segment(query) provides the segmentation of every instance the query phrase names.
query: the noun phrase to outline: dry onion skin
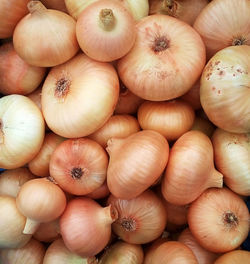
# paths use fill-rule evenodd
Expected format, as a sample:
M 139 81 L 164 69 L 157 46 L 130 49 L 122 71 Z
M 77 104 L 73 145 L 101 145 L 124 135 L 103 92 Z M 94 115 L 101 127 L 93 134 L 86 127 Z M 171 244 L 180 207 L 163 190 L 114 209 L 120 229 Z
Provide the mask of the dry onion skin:
M 195 29 L 201 36 L 205 44 L 208 58 L 211 58 L 216 52 L 229 46 L 244 45 L 250 45 L 250 22 L 249 18 L 250 14 L 250 2 L 247 0 L 213 0 L 201 11 L 193 25 Z
M 248 209 L 245 203 L 240 196 L 236 194 L 225 186 L 224 188 L 210 188 L 203 192 L 190 206 L 188 213 L 188 222 L 190 231 L 201 246 L 210 251 L 217 253 L 224 253 L 238 248 L 248 236 L 249 230 L 250 217 Z
M 221 129 L 217 128 L 213 134 L 212 139 L 214 150 L 214 156 L 215 164 L 217 168 L 223 175 L 223 180 L 226 185 L 233 191 L 240 195 L 250 196 L 250 133 L 244 133 L 240 134 L 227 132 Z
M 83 137 L 91 134 L 104 125 L 106 121 L 110 118 L 114 111 L 119 95 L 119 82 L 117 74 L 114 68 L 110 63 L 98 62 L 79 52 L 77 56 L 63 64 L 52 68 L 45 81 L 42 88 L 42 111 L 48 126 L 54 133 L 66 138 L 74 138 Z
M 212 123 L 218 127 L 229 132 L 238 133 L 246 133 L 250 132 L 250 72 L 250 46 L 244 45 L 240 46 L 231 46 L 218 51 L 208 62 L 203 71 L 201 79 L 200 92 L 200 96 L 201 104 L 207 116 Z
M 53 9 L 48 9 L 39 1 L 33 0 L 28 2 L 28 7 L 30 14 L 26 15 L 18 24 L 15 28 L 13 36 L 13 41 L 14 47 L 18 55 L 29 64 L 42 67 L 51 67 L 65 62 L 74 56 L 79 51 L 79 46 L 77 42 L 75 29 L 76 23 L 73 18 L 64 12 Z
M 245 250 L 237 249 L 239 250 L 233 250 L 229 252 L 224 254 L 217 259 L 214 263 L 215 264 L 248 264 L 249 262 L 250 256 L 250 252 Z
M 15 169 L 23 166 L 36 156 L 39 151 L 44 139 L 45 129 L 45 123 L 41 112 L 32 100 L 25 96 L 14 94 L 12 95 L 6 95 L 0 99 L 0 167 L 7 169 Z
M 144 17 L 136 24 L 137 36 L 134 46 L 125 56 L 118 60 L 117 68 L 121 80 L 128 89 L 141 98 L 152 101 L 161 101 L 173 99 L 186 93 L 195 83 L 198 79 L 202 71 L 205 64 L 205 47 L 198 33 L 189 25 L 184 22 L 172 17 L 158 14 Z

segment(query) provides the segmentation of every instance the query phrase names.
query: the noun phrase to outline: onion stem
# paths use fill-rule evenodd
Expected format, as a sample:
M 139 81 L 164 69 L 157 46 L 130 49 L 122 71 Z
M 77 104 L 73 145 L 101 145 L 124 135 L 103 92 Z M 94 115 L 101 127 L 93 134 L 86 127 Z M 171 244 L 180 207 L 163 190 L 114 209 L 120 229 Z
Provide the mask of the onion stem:
M 116 20 L 113 12 L 111 9 L 108 9 L 104 8 L 106 9 L 102 9 L 99 14 L 99 18 L 101 23 L 102 28 L 106 31 L 109 31 L 113 30 L 116 24 Z
M 48 9 L 43 5 L 41 1 L 33 0 L 31 1 L 27 4 L 27 7 L 28 9 L 31 14 L 35 12 L 43 13 L 43 12 Z

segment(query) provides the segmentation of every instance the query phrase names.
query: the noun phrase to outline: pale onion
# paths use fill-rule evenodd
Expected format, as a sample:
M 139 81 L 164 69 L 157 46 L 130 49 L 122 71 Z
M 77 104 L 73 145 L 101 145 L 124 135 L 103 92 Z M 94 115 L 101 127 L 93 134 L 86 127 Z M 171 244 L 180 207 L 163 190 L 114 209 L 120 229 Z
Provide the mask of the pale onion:
M 76 32 L 77 40 L 83 52 L 90 57 L 98 61 L 110 62 L 120 58 L 127 54 L 134 44 L 136 36 L 135 21 L 130 13 L 119 1 L 99 0 L 86 7 L 81 13 L 77 20 L 76 27 Z
M 65 62 L 74 56 L 80 48 L 77 42 L 75 29 L 76 23 L 73 18 L 64 12 L 52 9 L 48 9 L 39 1 L 33 0 L 28 2 L 28 7 L 30 14 L 27 15 L 19 22 L 14 31 L 13 40 L 14 47 L 18 55 L 29 64 L 42 67 L 51 67 Z
M 14 95 L 6 95 L 0 99 L 0 168 L 11 169 L 18 168 L 23 166 L 32 159 L 39 151 L 44 139 L 45 128 L 44 119 L 41 112 L 32 100 L 25 96 L 13 94 Z
M 115 0 L 118 2 L 122 3 L 128 10 L 132 15 L 136 21 L 137 21 L 144 17 L 148 15 L 149 9 L 149 5 L 148 0 L 136 0 L 138 1 L 130 0 Z M 65 0 L 65 3 L 69 14 L 77 20 L 82 11 L 87 7 L 87 6 L 99 0 Z
M 193 109 L 189 104 L 179 98 L 174 100 L 159 102 L 146 101 L 140 105 L 137 114 L 138 121 L 142 129 L 146 130 L 147 129 L 156 131 L 162 134 L 167 140 L 172 141 L 178 139 L 182 135 L 191 129 L 195 117 L 195 113 Z
M 30 93 L 34 91 L 39 85 L 42 81 L 45 76 L 46 68 L 42 67 L 38 67 L 29 65 L 22 59 L 19 56 L 14 49 L 12 42 L 8 42 L 1 46 L 0 47 L 0 93 L 5 94 L 20 94 L 25 95 Z
M 133 116 L 131 115 L 127 115 L 123 114 L 125 115 L 115 115 L 111 116 L 109 120 L 99 129 L 92 134 L 88 136 L 91 139 L 99 143 L 102 147 L 106 147 L 107 145 L 108 140 L 113 137 L 125 138 L 136 132 L 140 131 L 140 126 L 137 119 Z
M 178 241 L 184 244 L 192 250 L 197 259 L 199 264 L 214 264 L 214 262 L 219 256 L 219 254 L 214 253 L 207 250 L 202 247 L 197 241 L 194 237 L 189 229 L 190 228 L 185 228 L 178 237 Z
M 135 133 L 125 138 L 111 138 L 107 144 L 107 150 L 110 156 L 107 174 L 107 182 L 110 192 L 115 196 L 124 199 L 130 199 L 136 197 L 152 185 L 161 175 L 167 164 L 169 153 L 169 146 L 167 140 L 158 132 L 150 130 L 144 130 Z
M 63 142 L 58 146 L 56 148 L 52 154 L 49 164 L 49 169 L 50 175 L 64 191 L 76 195 L 84 195 L 89 193 L 100 187 L 104 182 L 106 180 L 108 164 L 108 156 L 106 152 L 102 146 L 95 141 L 91 139 L 85 138 L 79 138 L 77 139 L 68 139 Z
M 197 114 L 196 116 L 192 126 L 191 130 L 198 130 L 202 132 L 207 135 L 207 136 L 211 138 L 216 128 L 211 121 L 210 121 L 206 118 L 199 117 Z
M 39 241 L 43 242 L 50 243 L 59 238 L 60 236 L 61 238 L 60 231 L 59 222 L 59 218 L 58 218 L 54 220 L 46 223 L 41 223 L 36 231 L 33 235 L 33 237 Z
M 203 109 L 210 120 L 213 123 L 218 127 L 224 130 L 235 133 L 245 133 L 250 132 L 250 72 L 250 46 L 244 45 L 240 46 L 231 46 L 217 52 L 209 61 L 203 71 L 201 79 L 200 94 L 200 98 Z
M 213 146 L 210 138 L 200 131 L 192 130 L 184 134 L 176 140 L 170 151 L 169 159 L 165 174 L 162 180 L 162 193 L 165 199 L 169 202 L 178 205 L 185 205 L 192 202 L 203 192 L 208 188 L 213 187 L 221 188 L 223 184 L 223 175 L 214 167 L 213 152 Z
M 136 24 L 137 32 L 137 36 L 136 41 L 132 49 L 125 56 L 118 60 L 117 68 L 121 80 L 128 89 L 138 96 L 151 101 L 160 101 L 169 100 L 180 96 L 186 93 L 193 86 L 200 76 L 205 64 L 205 47 L 198 33 L 189 25 L 175 18 L 164 15 L 151 15 L 142 19 Z
M 201 108 L 200 97 L 200 77 L 192 87 L 191 89 L 187 91 L 184 95 L 180 97 L 182 99 L 191 105 L 194 110 L 197 110 Z
M 0 3 L 1 16 L 0 17 L 0 39 L 4 38 L 8 38 L 12 36 L 15 27 L 22 18 L 28 13 L 27 4 L 30 0 L 18 0 L 20 1 L 12 0 L 1 0 Z
M 67 9 L 65 3 L 65 1 L 63 0 L 41 0 L 41 1 L 46 7 L 50 9 L 54 9 L 62 11 L 66 13 L 67 13 Z
M 0 196 L 0 216 L 1 214 L 0 221 L 0 249 L 6 248 L 6 249 L 23 247 L 24 245 L 28 243 L 32 236 L 28 234 L 23 234 L 23 229 L 25 225 L 26 219 L 26 217 L 21 214 L 16 205 L 16 201 L 15 198 L 8 196 Z
M 87 197 L 97 200 L 97 199 L 101 199 L 107 197 L 110 193 L 110 192 L 107 185 L 107 181 L 105 179 L 105 181 L 101 186 L 90 193 L 85 195 Z
M 245 250 L 243 250 L 237 249 L 239 250 L 234 250 L 227 253 L 225 253 L 217 259 L 214 263 L 215 264 L 248 264 L 249 262 L 250 256 L 250 252 Z
M 38 153 L 28 164 L 29 169 L 33 174 L 37 176 L 44 177 L 49 176 L 49 164 L 51 156 L 53 152 L 59 144 L 65 140 L 66 139 L 52 132 L 48 132 L 45 136 L 42 147 L 41 148 Z
M 250 4 L 249 0 L 213 0 L 202 10 L 196 19 L 193 25 L 195 29 L 201 36 L 205 44 L 208 58 L 210 58 L 217 52 L 229 46 L 240 45 L 250 45 L 250 22 L 249 18 L 250 14 Z
M 191 25 L 193 25 L 194 22 L 196 18 L 204 7 L 208 4 L 209 0 L 149 0 L 149 13 L 150 15 L 158 13 L 161 14 L 172 16 L 187 23 Z
M 52 68 L 45 81 L 42 90 L 42 109 L 46 122 L 51 130 L 57 134 L 67 138 L 74 138 L 87 136 L 103 126 L 113 113 L 119 94 L 119 83 L 118 76 L 114 68 L 111 64 L 94 61 L 85 55 L 81 53 L 64 64 Z
M 20 248 L 16 249 L 8 249 L 0 250 L 0 260 L 4 261 L 0 263 L 5 264 L 43 264 L 43 260 L 45 253 L 45 246 L 41 243 L 35 239 L 31 238 L 27 244 Z
M 22 233 L 27 234 L 34 234 L 37 229 L 42 222 L 49 222 L 59 217 L 63 212 L 66 206 L 66 198 L 64 192 L 54 183 L 48 178 L 38 178 L 29 181 L 22 185 L 16 199 L 17 207 L 23 215 L 27 217 L 26 223 Z
M 174 241 L 169 241 L 159 245 L 154 251 L 149 262 L 145 262 L 145 264 L 175 264 L 198 264 L 198 262 L 195 256 L 191 250 L 187 246 L 180 242 Z M 144 258 L 147 259 L 147 253 Z
M 246 134 L 246 133 L 239 134 L 227 132 L 221 129 L 217 128 L 214 133 L 212 137 L 212 141 L 214 149 L 214 154 L 215 164 L 217 168 L 224 176 L 224 182 L 230 189 L 239 194 L 246 196 L 250 196 L 250 133 Z
M 95 255 L 101 252 L 105 247 L 108 243 L 111 237 L 111 224 L 117 219 L 118 215 L 117 210 L 111 205 L 103 207 L 98 203 L 91 199 L 86 197 L 76 198 L 69 201 L 65 210 L 63 214 L 60 218 L 60 228 L 62 237 L 65 244 L 68 249 L 73 252 L 80 256 L 85 257 L 90 257 Z
M 106 249 L 103 254 L 100 258 L 97 264 L 140 264 L 144 263 L 143 261 L 144 255 L 143 250 L 141 245 L 137 245 L 128 243 L 122 241 L 118 241 Z
M 1 173 L 0 180 L 0 195 L 7 195 L 16 198 L 17 195 L 22 185 L 26 182 L 30 180 L 35 178 L 35 176 L 30 172 L 28 168 L 22 167 L 24 168 L 20 168 L 7 170 Z
M 83 258 L 70 251 L 65 245 L 62 239 L 60 238 L 59 238 L 49 245 L 49 246 L 46 251 L 46 253 L 44 257 L 43 264 L 97 264 L 97 260 L 95 257 Z
M 116 198 L 115 196 L 111 194 L 107 201 L 108 204 L 113 206 L 118 212 L 118 217 L 116 221 L 112 224 L 112 228 L 113 232 L 117 235 L 124 241 L 129 243 L 138 244 L 144 244 L 152 241 L 160 237 L 164 230 L 166 226 L 167 220 L 167 213 L 162 201 L 156 194 L 149 189 L 146 190 L 146 191 L 134 198 L 128 200 Z
M 246 238 L 248 236 L 250 219 L 249 211 L 244 201 L 236 194 L 229 189 L 224 187 L 225 188 L 211 188 L 204 191 L 191 205 L 188 212 L 188 222 L 190 230 L 193 235 L 201 246 L 210 251 L 217 253 L 227 252 L 238 248 Z
M 144 103 L 144 99 L 141 98 L 134 94 L 125 87 L 121 81 L 120 83 L 120 91 L 118 101 L 116 105 L 114 113 L 117 114 L 136 114 L 139 106 L 140 106 L 143 101 Z

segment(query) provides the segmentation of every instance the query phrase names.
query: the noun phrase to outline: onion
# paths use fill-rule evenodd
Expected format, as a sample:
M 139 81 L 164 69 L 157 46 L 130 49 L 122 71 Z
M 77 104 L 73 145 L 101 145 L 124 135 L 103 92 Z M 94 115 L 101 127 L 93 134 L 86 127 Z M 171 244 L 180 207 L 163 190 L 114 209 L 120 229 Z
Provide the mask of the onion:
M 41 1 L 46 7 L 50 9 L 54 9 L 62 11 L 66 13 L 67 13 L 67 9 L 65 3 L 65 1 L 63 0 L 41 0 Z
M 200 77 L 193 86 L 183 95 L 179 98 L 190 104 L 194 110 L 196 110 L 201 109 L 200 96 Z
M 118 241 L 105 250 L 103 254 L 98 262 L 98 264 L 118 264 L 116 263 L 123 264 L 140 264 L 144 263 L 143 261 L 144 255 L 143 250 L 141 245 L 137 245 L 128 243 L 122 241 Z
M 169 152 L 169 146 L 167 141 L 159 132 L 148 130 L 144 130 L 135 133 L 125 138 L 112 138 L 109 140 L 106 148 L 110 156 L 107 174 L 107 182 L 110 192 L 115 196 L 124 199 L 130 199 L 139 195 L 154 183 L 161 175 L 167 164 Z
M 197 114 L 196 116 L 192 126 L 191 130 L 197 130 L 202 132 L 208 136 L 210 138 L 211 138 L 216 128 L 211 121 L 210 121 L 206 118 L 199 117 Z
M 154 130 L 162 134 L 168 141 L 175 140 L 181 136 L 181 135 L 190 130 L 194 121 L 195 115 L 193 108 L 187 103 L 179 99 L 174 100 L 159 102 L 146 101 L 140 105 L 137 113 L 137 117 L 140 125 L 142 129 Z
M 105 179 L 105 181 L 100 187 L 89 193 L 84 196 L 88 197 L 96 200 L 98 199 L 101 199 L 107 197 L 110 193 L 110 192 L 107 185 L 107 181 Z
M 172 264 L 198 264 L 198 262 L 195 256 L 191 250 L 187 246 L 180 242 L 174 241 L 169 241 L 159 245 L 154 251 L 150 259 L 151 261 L 149 262 L 145 262 L 145 264 L 151 264 L 155 263 L 160 264 L 167 264 L 165 263 Z M 145 257 L 146 261 L 147 259 L 147 254 Z
M 64 12 L 52 9 L 48 9 L 39 1 L 32 0 L 28 2 L 28 7 L 30 14 L 27 15 L 19 22 L 14 31 L 13 38 L 14 47 L 18 55 L 29 64 L 42 67 L 51 67 L 65 62 L 74 56 L 80 48 L 77 42 L 75 30 L 76 24 L 75 20 Z
M 229 132 L 238 133 L 246 133 L 250 132 L 250 124 L 249 120 L 250 116 L 250 73 L 250 46 L 244 45 L 242 46 L 231 46 L 217 52 L 209 61 L 203 71 L 201 79 L 200 96 L 201 103 L 204 110 L 211 122 L 215 124 L 218 127 Z
M 71 252 L 65 245 L 62 239 L 58 239 L 49 245 L 49 246 L 44 257 L 43 264 L 68 264 L 70 263 L 75 264 L 79 263 L 80 264 L 97 264 L 97 261 L 95 257 L 85 258 L 83 258 Z
M 44 139 L 45 126 L 43 117 L 40 110 L 38 108 L 30 99 L 25 96 L 13 94 L 5 96 L 0 99 L 0 168 L 11 169 L 18 168 L 23 166 L 32 159 L 39 151 Z
M 201 11 L 196 20 L 193 26 L 201 36 L 206 46 L 207 54 L 208 58 L 210 58 L 217 52 L 229 46 L 236 45 L 250 45 L 250 23 L 249 19 L 250 9 L 250 2 L 247 0 L 213 0 Z
M 42 110 L 46 121 L 49 127 L 54 133 L 67 138 L 74 138 L 87 136 L 103 126 L 113 113 L 119 94 L 119 82 L 117 74 L 113 66 L 108 63 L 103 63 L 95 61 L 80 53 L 80 54 L 64 64 L 53 68 L 48 75 L 44 83 L 42 90 Z
M 25 234 L 22 233 L 23 229 L 25 225 L 26 218 L 21 214 L 17 208 L 15 198 L 8 196 L 0 196 L 0 216 L 1 214 L 0 223 L 0 248 L 2 249 L 6 248 L 6 249 L 23 247 L 31 239 L 31 235 Z
M 211 188 L 203 192 L 191 205 L 188 212 L 188 222 L 191 233 L 202 247 L 210 251 L 218 253 L 223 253 L 238 248 L 248 235 L 250 217 L 248 209 L 243 200 L 236 194 L 226 187 L 220 189 L 216 188 Z
M 110 117 L 110 118 L 102 127 L 92 134 L 88 136 L 90 138 L 94 140 L 100 144 L 104 149 L 107 145 L 108 140 L 113 137 L 125 138 L 136 132 L 140 131 L 140 127 L 138 121 L 134 116 L 130 115 L 114 115 Z
M 16 199 L 17 206 L 21 213 L 27 217 L 26 223 L 23 232 L 25 234 L 33 234 L 37 229 L 42 222 L 49 222 L 59 217 L 63 212 L 66 206 L 66 198 L 64 192 L 55 184 L 47 178 L 38 178 L 29 181 L 24 184 L 21 188 Z
M 135 23 L 133 17 L 122 4 L 117 1 L 104 0 L 100 0 L 91 4 L 82 11 L 77 20 L 76 27 L 76 34 L 79 45 L 83 52 L 90 57 L 96 60 L 110 62 L 120 58 L 127 54 L 134 44 L 136 36 Z
M 117 68 L 121 80 L 128 89 L 138 96 L 151 101 L 160 101 L 169 100 L 180 96 L 186 93 L 193 86 L 200 76 L 205 63 L 205 47 L 198 33 L 189 25 L 173 17 L 162 15 L 152 15 L 144 18 L 139 21 L 136 26 L 137 30 L 137 36 L 136 41 L 132 49 L 124 56 L 118 60 Z
M 129 200 L 119 199 L 112 195 L 110 195 L 107 201 L 108 204 L 113 206 L 118 212 L 118 217 L 116 221 L 112 224 L 112 229 L 116 235 L 117 235 L 124 241 L 129 243 L 138 244 L 144 244 L 152 241 L 160 237 L 166 226 L 167 220 L 167 214 L 163 203 L 158 196 L 148 189 L 144 192 L 135 198 Z
M 181 233 L 178 238 L 178 241 L 184 244 L 192 250 L 197 259 L 199 264 L 214 264 L 214 262 L 219 256 L 218 254 L 211 252 L 201 247 L 201 246 L 194 237 L 188 227 L 181 232 Z
M 149 0 L 149 6 L 150 8 L 149 13 L 150 15 L 158 13 L 161 14 L 172 16 L 187 23 L 191 25 L 193 24 L 196 18 L 204 7 L 208 4 L 208 0 Z
M 35 176 L 26 168 L 16 168 L 18 169 L 13 169 L 7 170 L 1 173 L 0 180 L 0 194 L 1 196 L 6 195 L 16 198 L 17 195 L 22 185 L 26 182 L 32 179 L 34 179 Z
M 72 194 L 79 195 L 84 195 L 89 193 L 100 187 L 106 179 L 108 163 L 108 156 L 104 149 L 96 142 L 93 140 L 85 138 L 80 138 L 78 139 L 68 139 L 57 146 L 52 155 L 50 161 L 49 168 L 50 174 L 61 188 L 67 192 Z
M 168 164 L 162 182 L 162 193 L 165 199 L 169 202 L 178 205 L 184 205 L 193 202 L 202 192 L 208 188 L 213 187 L 221 188 L 223 184 L 223 175 L 215 169 L 213 159 L 213 146 L 209 137 L 202 133 L 203 132 L 193 130 L 185 133 L 179 138 L 175 142 L 171 149 Z
M 48 132 L 50 133 L 45 134 L 45 136 L 42 147 L 38 153 L 28 164 L 29 169 L 33 174 L 37 176 L 44 177 L 49 176 L 49 164 L 51 157 L 52 154 L 58 145 L 66 139 L 62 137 L 57 135 L 52 132 Z
M 31 238 L 27 244 L 20 248 L 16 249 L 8 249 L 0 250 L 0 259 L 1 263 L 6 264 L 28 264 L 26 263 L 33 264 L 43 264 L 43 260 L 45 253 L 45 248 L 43 244 L 36 240 L 32 238 Z
M 21 94 L 25 95 L 30 93 L 34 91 L 39 85 L 42 81 L 44 77 L 46 72 L 46 68 L 32 66 L 28 64 L 20 58 L 14 49 L 12 42 L 8 42 L 1 46 L 0 47 L 0 92 L 3 94 Z
M 237 263 L 244 264 L 248 264 L 249 262 L 250 256 L 250 252 L 245 250 L 234 250 L 224 254 L 217 259 L 214 263 L 215 264 L 239 264 Z
M 39 241 L 43 242 L 50 243 L 59 238 L 60 236 L 61 238 L 60 231 L 59 222 L 59 218 L 58 218 L 54 220 L 46 223 L 41 223 L 36 231 L 33 235 L 33 237 Z
M 111 225 L 118 217 L 116 209 L 112 206 L 103 207 L 99 204 L 90 198 L 83 197 L 81 198 L 75 198 L 68 202 L 66 209 L 60 219 L 60 228 L 62 237 L 65 244 L 68 249 L 74 253 L 80 256 L 85 257 L 90 257 L 95 255 L 101 252 L 105 247 L 108 243 L 111 237 Z
M 11 37 L 15 28 L 15 27 L 20 20 L 28 13 L 27 4 L 30 0 L 18 0 L 20 1 L 12 0 L 1 0 L 0 3 L 1 16 L 0 17 L 0 39 L 5 38 Z
M 218 169 L 224 176 L 224 183 L 232 190 L 238 194 L 246 196 L 250 196 L 250 133 L 246 134 L 247 133 L 239 134 L 227 132 L 221 129 L 217 128 L 214 133 L 212 139 L 214 150 L 215 165 Z

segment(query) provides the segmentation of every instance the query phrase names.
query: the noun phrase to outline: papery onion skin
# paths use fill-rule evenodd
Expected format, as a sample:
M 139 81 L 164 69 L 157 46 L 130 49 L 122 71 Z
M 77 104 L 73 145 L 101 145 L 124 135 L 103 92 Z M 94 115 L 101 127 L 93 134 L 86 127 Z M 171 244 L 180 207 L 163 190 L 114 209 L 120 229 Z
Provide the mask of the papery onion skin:
M 27 234 L 23 234 L 22 232 L 25 225 L 26 219 L 26 217 L 21 214 L 16 205 L 16 202 L 14 197 L 6 196 L 0 196 L 0 211 L 1 215 L 0 222 L 0 247 L 1 249 L 6 248 L 6 249 L 23 247 L 24 245 L 28 243 L 32 236 Z
M 80 138 L 76 139 L 68 139 L 63 142 L 56 148 L 52 154 L 50 161 L 49 166 L 50 175 L 64 191 L 76 195 L 84 195 L 89 193 L 100 187 L 106 179 L 108 164 L 108 156 L 102 146 L 95 141 L 91 139 L 85 138 Z
M 15 28 L 13 35 L 13 41 L 14 47 L 19 56 L 29 64 L 41 67 L 52 67 L 65 62 L 74 56 L 79 51 L 79 46 L 77 42 L 75 29 L 76 23 L 73 18 L 64 12 L 52 9 L 46 9 L 44 5 L 39 1 L 34 0 L 29 2 L 28 8 L 29 6 L 30 13 L 23 18 L 22 19 Z
M 250 252 L 245 250 L 237 249 L 239 250 L 234 250 L 227 253 L 225 253 L 217 259 L 214 263 L 215 264 L 239 264 L 237 263 L 244 264 L 248 264 L 249 262 L 250 256 Z
M 107 245 L 111 237 L 111 225 L 118 217 L 116 209 L 111 206 L 103 207 L 95 201 L 89 198 L 83 197 L 79 198 L 76 198 L 69 201 L 65 210 L 63 214 L 60 218 L 60 228 L 62 237 L 65 244 L 68 249 L 73 252 L 83 257 L 90 257 L 95 255 L 101 252 Z
M 5 94 L 19 94 L 26 95 L 34 91 L 39 85 L 42 81 L 45 76 L 46 68 L 42 67 L 38 67 L 32 66 L 28 64 L 22 59 L 18 55 L 14 49 L 12 42 L 8 42 L 0 47 L 0 93 Z
M 240 134 L 227 132 L 221 129 L 217 128 L 213 134 L 212 139 L 214 150 L 214 154 L 215 164 L 217 168 L 224 176 L 223 180 L 226 185 L 233 191 L 240 195 L 250 196 L 250 133 L 244 133 Z
M 30 172 L 28 168 L 23 167 L 23 168 L 12 169 L 6 170 L 5 171 L 1 173 L 0 180 L 0 195 L 7 195 L 16 198 L 17 195 L 22 185 L 26 182 L 30 180 L 35 178 L 35 175 L 34 175 Z
M 134 44 L 136 36 L 135 22 L 130 12 L 118 1 L 100 0 L 91 4 L 82 11 L 77 20 L 76 27 L 76 32 L 77 40 L 83 52 L 94 60 L 106 62 L 114 61 L 122 57 L 127 54 Z
M 205 47 L 198 33 L 189 25 L 173 17 L 162 15 L 151 15 L 142 19 L 136 24 L 137 32 L 137 36 L 136 41 L 132 49 L 125 56 L 118 60 L 117 68 L 121 80 L 128 89 L 141 98 L 152 101 L 161 101 L 173 99 L 184 94 L 192 87 L 199 77 L 205 64 Z M 185 60 L 185 64 L 181 63 Z
M 193 130 L 187 132 L 176 140 L 170 151 L 169 159 L 161 185 L 163 197 L 169 202 L 178 205 L 185 205 L 192 202 L 203 192 L 208 188 L 213 187 L 221 188 L 223 184 L 223 176 L 214 166 L 213 146 L 210 138 L 200 131 Z
M 135 133 L 126 138 L 111 138 L 108 142 L 106 150 L 109 152 L 110 157 L 107 174 L 107 182 L 110 192 L 115 196 L 124 199 L 130 199 L 137 196 L 148 188 L 160 177 L 168 162 L 169 150 L 169 145 L 167 140 L 158 132 L 150 130 L 144 130 Z
M 112 225 L 112 229 L 116 235 L 117 235 L 124 241 L 129 243 L 138 244 L 144 244 L 152 241 L 160 236 L 164 230 L 166 226 L 167 220 L 167 213 L 163 204 L 161 200 L 149 189 L 134 198 L 129 200 L 121 199 L 117 198 L 111 194 L 106 202 L 114 207 L 115 207 L 118 212 L 118 218 Z
M 196 19 L 193 26 L 195 29 L 201 36 L 205 44 L 207 52 L 207 57 L 210 58 L 217 52 L 229 46 L 238 45 L 250 45 L 250 23 L 249 19 L 250 7 L 250 2 L 247 0 L 213 0 L 202 10 Z
M 0 250 L 0 260 L 4 261 L 0 263 L 7 264 L 27 264 L 25 263 L 34 264 L 42 264 L 45 253 L 45 246 L 41 243 L 35 239 L 31 238 L 27 244 L 20 248 L 16 249 L 8 249 Z
M 200 98 L 203 109 L 211 122 L 218 127 L 229 132 L 238 133 L 246 133 L 250 132 L 250 84 L 250 46 L 244 45 L 240 46 L 234 46 L 228 47 L 217 52 L 209 61 L 204 68 L 201 79 L 200 94 Z
M 1 14 L 0 19 L 0 39 L 7 38 L 11 37 L 16 26 L 21 19 L 28 13 L 27 4 L 30 0 L 18 0 L 20 1 L 12 0 L 1 0 L 0 5 Z
M 142 264 L 143 262 L 144 254 L 141 245 L 137 245 L 128 243 L 122 241 L 118 241 L 106 249 L 98 262 L 100 264 L 118 264 L 116 263 L 123 264 Z
M 0 99 L 0 167 L 7 169 L 15 169 L 23 166 L 33 158 L 39 151 L 44 139 L 45 127 L 44 119 L 41 112 L 35 104 L 27 96 L 12 94 L 14 95 L 6 95 Z
M 220 189 L 216 188 L 210 188 L 203 192 L 191 205 L 188 212 L 188 223 L 191 232 L 198 242 L 203 248 L 216 253 L 222 253 L 237 249 L 246 238 L 248 236 L 249 228 L 250 215 L 247 207 L 243 200 L 236 194 L 226 187 Z
M 107 143 L 110 138 L 115 137 L 123 138 L 127 137 L 132 134 L 137 132 L 141 129 L 139 124 L 137 118 L 131 115 L 114 115 L 110 117 L 110 118 L 103 126 L 92 134 L 87 137 L 99 143 L 103 148 L 107 147 Z
M 183 134 L 191 129 L 195 117 L 195 113 L 192 107 L 187 103 L 179 99 L 174 100 L 159 102 L 146 101 L 140 105 L 137 114 L 138 121 L 142 129 L 154 130 L 160 133 L 165 136 L 167 140 L 172 141 L 177 139 Z
M 195 256 L 191 250 L 187 246 L 180 242 L 174 241 L 169 241 L 159 245 L 155 250 L 151 258 L 151 262 L 145 264 L 154 264 L 152 263 L 163 264 L 167 263 L 170 264 L 198 264 L 198 262 Z M 144 257 L 147 258 L 147 256 Z
M 46 122 L 51 130 L 58 135 L 68 138 L 75 138 L 87 136 L 95 131 L 105 124 L 105 123 L 112 115 L 119 96 L 119 83 L 118 76 L 114 68 L 111 64 L 94 61 L 80 52 L 76 57 L 62 65 L 53 68 L 48 75 L 42 88 L 42 109 Z M 58 115 L 54 115 L 55 111 Z

